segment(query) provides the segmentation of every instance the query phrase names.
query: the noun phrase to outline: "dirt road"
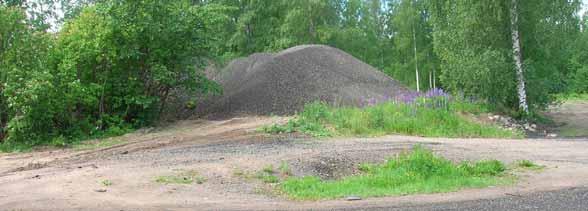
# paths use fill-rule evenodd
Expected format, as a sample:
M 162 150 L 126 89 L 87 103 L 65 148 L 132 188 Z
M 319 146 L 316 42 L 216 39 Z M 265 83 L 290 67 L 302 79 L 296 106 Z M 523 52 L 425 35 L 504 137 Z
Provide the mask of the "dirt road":
M 588 140 L 583 138 L 569 139 L 536 139 L 514 140 L 480 139 L 446 139 L 394 136 L 375 138 L 356 138 L 316 140 L 289 136 L 272 137 L 254 132 L 258 127 L 273 122 L 284 121 L 284 118 L 250 117 L 221 121 L 185 121 L 170 127 L 146 133 L 140 132 L 121 137 L 125 143 L 107 148 L 78 151 L 71 149 L 18 154 L 0 154 L 0 210 L 226 210 L 321 209 L 387 207 L 394 206 L 399 207 L 438 203 L 451 203 L 509 196 L 524 196 L 540 191 L 548 191 L 574 187 L 586 187 L 588 183 Z M 437 153 L 453 160 L 499 159 L 508 163 L 522 159 L 531 160 L 547 167 L 542 172 L 519 172 L 520 181 L 516 185 L 450 193 L 376 198 L 351 202 L 340 200 L 313 202 L 293 202 L 273 193 L 271 186 L 245 176 L 256 172 L 269 165 L 277 166 L 286 162 L 296 176 L 309 175 L 318 175 L 325 178 L 335 178 L 344 175 L 353 174 L 358 163 L 380 161 L 418 144 L 430 148 Z M 155 181 L 158 176 L 173 175 L 186 171 L 196 171 L 206 180 L 203 184 L 177 185 L 166 185 Z

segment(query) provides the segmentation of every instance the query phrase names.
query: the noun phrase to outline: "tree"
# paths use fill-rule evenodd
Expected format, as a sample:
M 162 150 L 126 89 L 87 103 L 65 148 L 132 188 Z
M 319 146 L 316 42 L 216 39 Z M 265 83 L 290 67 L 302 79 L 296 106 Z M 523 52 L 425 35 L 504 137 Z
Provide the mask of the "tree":
M 430 19 L 430 12 L 426 1 L 402 0 L 391 1 L 389 6 L 391 15 L 387 27 L 390 31 L 396 53 L 394 55 L 396 58 L 390 66 L 386 70 L 391 76 L 404 82 L 420 91 L 420 87 L 424 87 L 423 80 L 419 80 L 421 75 L 431 75 L 430 72 L 437 68 L 437 59 L 433 52 L 432 27 Z
M 32 145 L 57 138 L 58 142 L 105 133 L 120 133 L 124 128 L 141 126 L 154 121 L 165 107 L 169 96 L 175 89 L 185 89 L 199 91 L 203 93 L 218 91 L 218 85 L 205 78 L 200 65 L 201 59 L 209 56 L 217 44 L 214 38 L 216 33 L 227 20 L 224 7 L 217 5 L 194 5 L 188 0 L 170 2 L 109 0 L 85 7 L 80 14 L 66 23 L 61 31 L 55 35 L 34 29 L 21 8 L 1 6 L 1 28 L 0 78 L 5 86 L 1 90 L 0 104 L 3 109 L 0 113 L 3 131 L 7 131 L 6 142 Z
M 0 5 L 0 53 L 0 92 L 0 107 L 3 111 L 0 111 L 2 131 L 0 136 L 14 142 L 20 142 L 34 144 L 39 138 L 45 138 L 44 134 L 54 133 L 52 123 L 55 112 L 51 104 L 55 100 L 51 82 L 53 78 L 48 72 L 52 38 L 43 33 L 35 31 L 26 17 L 24 10 L 18 6 L 6 7 Z
M 520 42 L 518 26 L 518 0 L 512 0 L 512 3 L 510 11 L 511 26 L 511 30 L 513 57 L 515 63 L 517 79 L 517 92 L 519 100 L 519 108 L 527 114 L 529 114 L 529 110 L 527 102 L 527 96 L 525 86 L 525 80 L 523 72 L 524 72 L 523 67 L 522 60 L 523 62 L 522 56 Z
M 495 0 L 473 3 L 469 1 L 461 0 L 449 2 L 440 1 L 431 1 L 430 6 L 433 15 L 435 52 L 441 60 L 441 80 L 445 86 L 454 92 L 462 92 L 467 96 L 485 100 L 500 108 L 506 108 L 526 112 L 520 101 L 523 97 L 519 97 L 519 81 L 525 81 L 528 110 L 535 110 L 545 108 L 553 99 L 552 94 L 562 91 L 563 78 L 567 75 L 573 42 L 579 30 L 576 13 L 579 7 L 579 1 L 552 1 L 538 2 L 520 1 L 516 11 L 520 51 L 525 57 L 518 57 L 513 49 L 516 44 L 513 39 L 513 25 L 511 21 L 511 14 L 512 0 Z M 524 75 L 517 77 L 517 68 L 524 69 Z M 521 58 L 520 65 L 515 62 L 516 58 Z
M 570 59 L 569 75 L 567 79 L 569 82 L 567 90 L 569 92 L 584 94 L 588 94 L 588 27 L 588 13 L 584 16 L 581 28 L 582 29 L 581 33 L 574 41 L 575 44 L 573 49 L 573 53 Z

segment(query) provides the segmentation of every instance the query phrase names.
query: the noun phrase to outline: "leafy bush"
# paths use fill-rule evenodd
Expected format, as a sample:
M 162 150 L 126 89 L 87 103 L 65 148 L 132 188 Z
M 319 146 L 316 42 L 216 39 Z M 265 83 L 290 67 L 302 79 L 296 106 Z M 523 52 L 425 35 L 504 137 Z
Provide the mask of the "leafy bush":
M 132 129 L 153 123 L 164 109 L 171 92 L 177 89 L 199 91 L 203 93 L 220 92 L 219 85 L 207 79 L 201 70 L 195 68 L 200 59 L 207 56 L 216 30 L 228 20 L 221 7 L 214 5 L 198 5 L 184 0 L 171 2 L 155 1 L 104 1 L 85 7 L 77 17 L 69 20 L 55 36 L 32 28 L 22 8 L 0 6 L 0 139 L 3 145 L 0 149 L 11 149 L 8 145 L 31 146 L 53 142 L 59 145 L 66 145 L 79 139 L 90 137 L 120 135 Z

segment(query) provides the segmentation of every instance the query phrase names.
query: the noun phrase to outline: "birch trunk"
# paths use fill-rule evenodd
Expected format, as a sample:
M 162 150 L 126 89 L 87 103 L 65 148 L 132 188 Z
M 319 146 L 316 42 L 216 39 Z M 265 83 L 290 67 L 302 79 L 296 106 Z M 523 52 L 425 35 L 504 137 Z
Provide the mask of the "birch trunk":
M 527 97 L 526 92 L 523 66 L 522 61 L 522 57 L 519 33 L 518 26 L 518 0 L 512 0 L 512 4 L 510 12 L 511 14 L 511 33 L 513 54 L 513 58 L 515 63 L 516 69 L 517 85 L 517 89 L 519 100 L 519 108 L 523 110 L 527 115 L 529 112 L 527 101 Z
M 418 65 L 417 48 L 416 37 L 416 33 L 415 28 L 413 23 L 412 30 L 413 34 L 414 50 L 414 54 L 415 68 L 416 82 L 416 86 L 417 92 L 420 92 L 420 87 L 419 74 Z

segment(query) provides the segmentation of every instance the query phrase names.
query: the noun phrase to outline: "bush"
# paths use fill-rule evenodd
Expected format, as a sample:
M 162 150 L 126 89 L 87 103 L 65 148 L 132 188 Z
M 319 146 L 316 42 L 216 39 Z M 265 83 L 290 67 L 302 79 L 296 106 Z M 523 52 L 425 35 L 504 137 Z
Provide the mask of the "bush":
M 55 35 L 35 30 L 27 20 L 24 11 L 20 8 L 6 7 L 0 3 L 0 132 L 0 140 L 5 149 L 12 148 L 6 145 L 30 146 L 54 143 L 64 145 L 86 137 L 121 135 L 133 128 L 148 125 L 159 119 L 160 113 L 164 110 L 170 93 L 177 89 L 196 91 L 203 93 L 219 91 L 219 85 L 207 79 L 195 66 L 199 59 L 208 56 L 207 50 L 214 39 L 214 31 L 228 19 L 222 12 L 223 8 L 215 5 L 196 5 L 188 1 L 165 2 L 161 1 L 102 1 L 83 9 L 79 15 L 65 23 L 61 31 Z M 15 39 L 2 40 L 7 36 Z

